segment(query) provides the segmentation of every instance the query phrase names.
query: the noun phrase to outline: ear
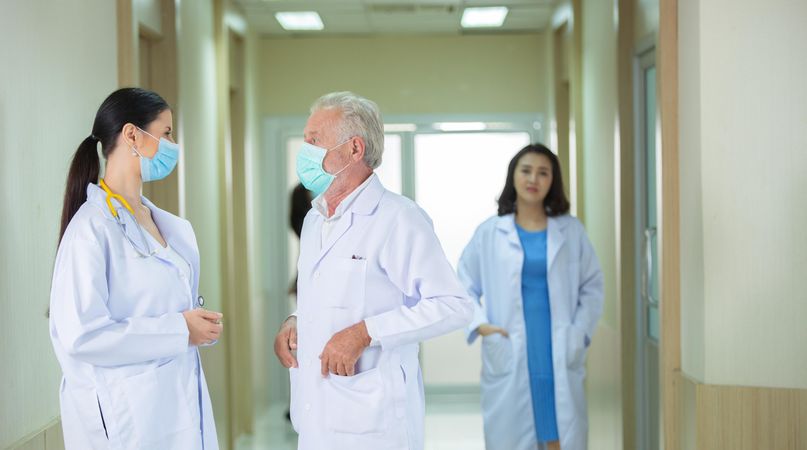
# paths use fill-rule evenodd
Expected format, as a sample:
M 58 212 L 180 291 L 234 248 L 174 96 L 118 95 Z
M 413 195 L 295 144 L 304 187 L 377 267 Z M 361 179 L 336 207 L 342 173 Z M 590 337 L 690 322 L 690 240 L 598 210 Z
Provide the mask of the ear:
M 352 140 L 350 144 L 351 148 L 351 158 L 355 161 L 359 161 L 363 159 L 365 154 L 366 146 L 364 139 L 359 136 L 355 136 Z
M 127 146 L 128 147 L 137 147 L 140 138 L 137 127 L 131 123 L 127 123 L 123 126 L 120 137 Z

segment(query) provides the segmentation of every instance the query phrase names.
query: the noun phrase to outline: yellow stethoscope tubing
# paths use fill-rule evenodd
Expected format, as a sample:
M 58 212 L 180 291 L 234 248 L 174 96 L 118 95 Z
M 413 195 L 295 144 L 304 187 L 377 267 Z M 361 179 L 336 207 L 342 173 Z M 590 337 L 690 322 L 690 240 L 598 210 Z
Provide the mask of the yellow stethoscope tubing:
M 102 178 L 99 183 L 100 187 L 105 191 L 106 195 L 106 202 L 111 213 L 117 220 L 118 216 L 118 212 L 114 207 L 112 203 L 112 199 L 118 200 L 134 217 L 134 211 L 125 199 L 121 195 L 113 193 L 109 187 L 108 187 Z
M 136 225 L 142 241 L 148 251 L 144 253 L 140 250 L 126 233 L 120 218 L 118 212 L 112 203 L 112 199 L 118 200 L 130 213 L 134 220 L 135 215 L 133 210 L 126 200 L 121 195 L 113 193 L 110 188 L 106 185 L 105 181 L 101 179 L 98 185 L 106 192 L 106 202 L 110 211 L 118 224 L 125 238 L 140 257 L 146 258 L 153 255 L 155 253 L 149 248 L 147 240 L 139 224 Z

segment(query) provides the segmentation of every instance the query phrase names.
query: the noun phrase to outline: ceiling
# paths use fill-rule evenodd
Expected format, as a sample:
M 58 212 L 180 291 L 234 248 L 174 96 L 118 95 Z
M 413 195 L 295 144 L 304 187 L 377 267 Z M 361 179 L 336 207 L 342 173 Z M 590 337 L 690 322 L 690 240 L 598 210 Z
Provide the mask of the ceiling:
M 412 34 L 456 34 L 518 32 L 530 32 L 541 31 L 550 23 L 553 10 L 557 0 L 346 0 L 235 0 L 244 10 L 249 25 L 261 35 L 278 37 L 296 35 Z M 463 29 L 460 24 L 463 8 L 468 7 L 481 7 L 486 6 L 505 6 L 510 9 L 503 26 L 495 29 Z M 326 28 L 322 31 L 285 31 L 276 20 L 273 14 L 285 11 L 318 11 Z

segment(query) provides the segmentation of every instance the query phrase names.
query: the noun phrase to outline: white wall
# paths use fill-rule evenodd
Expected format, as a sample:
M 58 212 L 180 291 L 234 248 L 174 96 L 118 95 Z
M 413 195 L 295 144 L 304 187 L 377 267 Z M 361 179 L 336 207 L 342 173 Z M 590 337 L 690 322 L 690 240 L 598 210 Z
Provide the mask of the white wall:
M 214 9 L 212 0 L 183 0 L 178 5 L 179 104 L 179 113 L 176 118 L 184 155 L 185 179 L 180 189 L 184 189 L 185 215 L 194 227 L 201 258 L 201 271 L 199 291 L 206 301 L 206 308 L 222 312 L 222 241 L 225 237 L 222 233 L 220 192 L 222 171 L 220 158 L 221 152 L 217 145 L 219 127 L 216 97 L 217 88 L 214 31 Z M 229 425 L 228 393 L 226 381 L 226 333 L 218 345 L 202 349 L 202 358 L 212 400 L 220 446 L 228 448 Z
M 807 355 L 802 348 L 807 339 L 807 296 L 802 284 L 807 268 L 807 210 L 803 207 L 807 185 L 807 56 L 806 2 L 777 0 L 760 3 L 714 0 L 696 5 L 686 2 L 681 6 L 693 14 L 681 17 L 682 29 L 694 27 L 692 20 L 699 20 L 697 39 L 681 41 L 682 54 L 699 55 L 699 78 L 684 69 L 686 83 L 681 85 L 681 118 L 701 111 L 698 123 L 681 122 L 682 149 L 689 132 L 699 133 L 701 188 L 682 197 L 681 213 L 697 219 L 697 208 L 702 207 L 703 258 L 704 382 L 715 384 L 807 388 Z M 683 162 L 695 170 L 698 164 L 690 152 Z M 683 316 L 681 325 L 685 335 L 688 316 Z M 687 280 L 697 286 L 699 274 Z M 696 361 L 688 361 L 688 369 L 697 368 Z M 682 184 L 690 180 L 682 170 Z M 696 251 L 688 256 L 697 262 Z
M 700 79 L 701 75 L 700 32 L 701 25 L 699 0 L 679 0 L 679 108 L 681 112 L 679 116 L 680 230 L 681 300 L 680 304 L 681 318 L 681 348 L 682 370 L 693 379 L 701 382 L 705 381 L 704 324 L 703 208 L 702 206 L 703 178 L 701 163 L 701 130 L 702 112 Z
M 614 1 L 582 0 L 582 21 L 574 26 L 582 26 L 582 141 L 581 175 L 582 179 L 583 215 L 587 232 L 597 253 L 604 274 L 605 296 L 603 316 L 589 352 L 587 392 L 590 424 L 589 437 L 593 449 L 622 449 L 622 402 L 620 344 L 620 307 L 617 292 L 617 213 L 616 163 L 619 153 L 616 147 L 616 135 L 618 128 L 617 28 L 614 18 Z
M 45 314 L 49 298 L 52 265 L 56 250 L 64 189 L 69 163 L 79 143 L 89 135 L 97 108 L 117 83 L 115 25 L 115 3 L 105 0 L 87 0 L 68 2 L 48 0 L 0 2 L 0 25 L 4 38 L 0 40 L 0 168 L 3 196 L 0 213 L 0 305 L 4 318 L 0 333 L 0 448 L 4 448 L 45 427 L 59 416 L 58 391 L 61 373 L 51 348 Z

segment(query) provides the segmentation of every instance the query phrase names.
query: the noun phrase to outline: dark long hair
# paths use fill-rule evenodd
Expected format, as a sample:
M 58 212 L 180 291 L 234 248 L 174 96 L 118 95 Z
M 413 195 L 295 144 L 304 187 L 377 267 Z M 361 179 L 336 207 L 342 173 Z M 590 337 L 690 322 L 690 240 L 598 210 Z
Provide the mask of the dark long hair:
M 528 145 L 522 149 L 514 156 L 509 164 L 505 186 L 498 200 L 498 215 L 500 216 L 516 212 L 516 200 L 517 196 L 514 184 L 514 177 L 516 168 L 521 158 L 528 153 L 533 153 L 546 156 L 551 161 L 552 171 L 552 184 L 548 193 L 544 200 L 544 207 L 548 216 L 558 216 L 568 213 L 570 206 L 568 199 L 566 198 L 560 165 L 558 158 L 554 153 L 542 144 L 537 143 Z
M 311 208 L 312 197 L 310 192 L 300 183 L 298 183 L 293 190 L 290 197 L 290 226 L 299 239 L 301 236 L 302 228 L 305 216 Z
M 83 140 L 74 154 L 67 177 L 59 236 L 59 242 L 61 242 L 68 224 L 86 199 L 86 190 L 89 183 L 97 183 L 100 171 L 100 160 L 96 146 L 100 141 L 103 158 L 108 158 L 124 125 L 130 123 L 144 129 L 161 113 L 169 108 L 167 102 L 160 96 L 154 92 L 138 88 L 122 88 L 112 93 L 106 98 L 97 111 L 90 136 Z

